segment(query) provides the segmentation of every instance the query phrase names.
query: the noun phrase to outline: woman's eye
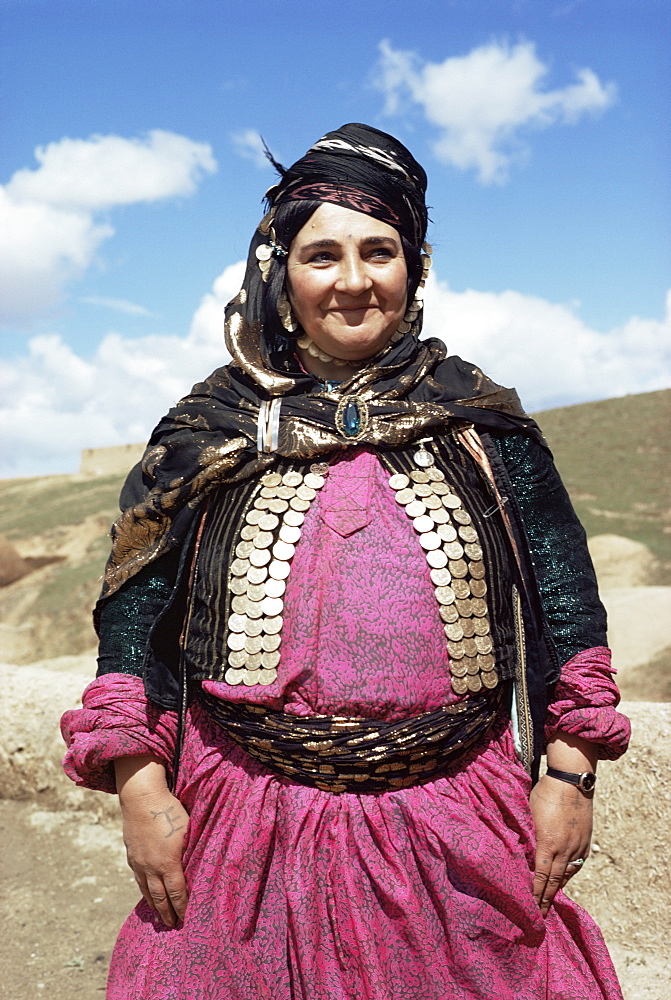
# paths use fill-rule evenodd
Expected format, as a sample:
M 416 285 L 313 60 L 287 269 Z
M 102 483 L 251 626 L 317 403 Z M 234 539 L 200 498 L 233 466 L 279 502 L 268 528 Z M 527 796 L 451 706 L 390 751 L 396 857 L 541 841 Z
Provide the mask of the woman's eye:
M 377 247 L 372 251 L 371 255 L 370 255 L 372 259 L 380 259 L 387 260 L 393 257 L 392 251 L 388 248 L 384 247 Z
M 310 263 L 327 263 L 333 260 L 333 256 L 330 252 L 326 251 L 322 251 L 314 254 L 310 259 Z

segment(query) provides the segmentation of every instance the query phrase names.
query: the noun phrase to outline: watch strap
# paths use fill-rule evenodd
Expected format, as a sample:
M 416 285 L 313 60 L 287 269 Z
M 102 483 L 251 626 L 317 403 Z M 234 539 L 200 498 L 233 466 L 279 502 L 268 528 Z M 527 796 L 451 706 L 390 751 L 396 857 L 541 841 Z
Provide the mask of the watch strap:
M 583 791 L 588 792 L 593 790 L 596 782 L 596 774 L 591 771 L 580 773 L 569 772 L 550 767 L 548 767 L 546 772 L 549 776 L 572 784 L 578 787 Z

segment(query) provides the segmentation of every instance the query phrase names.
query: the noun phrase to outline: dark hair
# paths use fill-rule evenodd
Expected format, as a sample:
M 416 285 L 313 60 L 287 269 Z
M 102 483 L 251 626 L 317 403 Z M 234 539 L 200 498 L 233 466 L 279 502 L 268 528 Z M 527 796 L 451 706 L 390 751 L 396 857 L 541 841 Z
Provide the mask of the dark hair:
M 286 256 L 278 257 L 273 256 L 263 297 L 262 317 L 265 345 L 271 353 L 282 352 L 288 348 L 291 335 L 283 328 L 278 311 L 278 304 L 281 293 L 286 290 Z M 295 237 L 323 202 L 315 200 L 307 200 L 301 199 L 282 202 L 277 206 L 272 225 L 276 242 L 288 251 Z M 408 289 L 408 304 L 412 301 L 422 275 L 421 247 L 414 246 L 403 233 L 399 233 L 408 273 L 407 285 Z

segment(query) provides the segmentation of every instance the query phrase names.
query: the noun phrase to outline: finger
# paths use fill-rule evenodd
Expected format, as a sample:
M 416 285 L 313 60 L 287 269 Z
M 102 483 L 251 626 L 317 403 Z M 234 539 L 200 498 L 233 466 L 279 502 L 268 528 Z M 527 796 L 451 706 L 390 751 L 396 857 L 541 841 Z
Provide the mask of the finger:
M 183 872 L 181 868 L 169 873 L 164 876 L 164 884 L 171 904 L 177 916 L 180 920 L 184 919 L 188 897 L 188 893 Z
M 540 907 L 543 900 L 545 889 L 552 867 L 553 856 L 545 851 L 539 846 L 536 851 L 533 887 L 533 895 Z
M 134 877 L 137 885 L 144 899 L 147 903 L 151 910 L 156 911 L 156 907 L 147 884 L 146 878 L 143 872 L 140 872 L 133 870 Z
M 559 859 L 555 859 L 545 884 L 540 905 L 542 916 L 546 916 L 558 890 L 562 887 L 566 871 L 565 862 Z
M 170 927 L 174 927 L 177 920 L 177 916 L 174 910 L 169 896 L 164 884 L 162 877 L 158 875 L 148 875 L 147 880 L 148 888 L 152 898 L 156 910 L 166 926 Z

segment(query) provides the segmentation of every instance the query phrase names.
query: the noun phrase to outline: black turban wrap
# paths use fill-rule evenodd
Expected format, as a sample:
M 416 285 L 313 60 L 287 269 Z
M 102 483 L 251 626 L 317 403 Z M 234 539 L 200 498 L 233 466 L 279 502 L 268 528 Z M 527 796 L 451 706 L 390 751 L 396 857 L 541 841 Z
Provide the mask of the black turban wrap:
M 287 169 L 272 161 L 282 175 L 282 180 L 268 191 L 266 197 L 271 208 L 291 200 L 311 200 L 336 203 L 371 216 L 398 229 L 413 246 L 420 248 L 425 238 L 428 220 L 425 198 L 427 183 L 426 173 L 404 145 L 392 136 L 364 124 L 351 123 L 327 134 L 312 146 L 304 156 Z

